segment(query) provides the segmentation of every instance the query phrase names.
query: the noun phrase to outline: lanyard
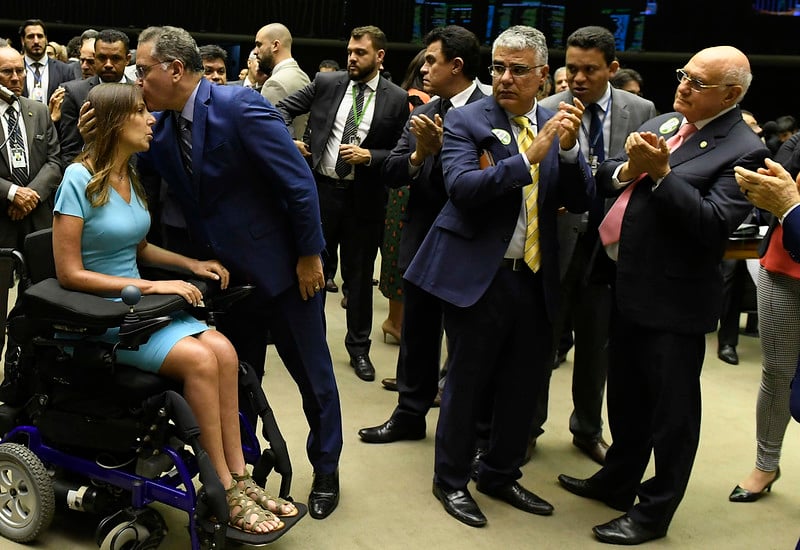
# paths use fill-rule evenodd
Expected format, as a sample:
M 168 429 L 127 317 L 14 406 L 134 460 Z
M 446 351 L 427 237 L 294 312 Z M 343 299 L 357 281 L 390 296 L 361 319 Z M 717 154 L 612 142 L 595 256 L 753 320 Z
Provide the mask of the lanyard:
M 605 108 L 602 118 L 600 119 L 601 127 L 601 131 L 595 136 L 594 141 L 590 141 L 590 134 L 582 120 L 581 123 L 581 127 L 582 131 L 585 136 L 588 147 L 589 156 L 593 156 L 600 136 L 604 134 L 605 121 L 611 107 L 613 97 L 610 96 Z
M 370 88 L 370 95 L 362 109 L 360 113 L 358 112 L 356 99 L 357 97 L 356 87 L 355 84 L 352 88 L 353 106 L 353 116 L 356 129 L 359 127 L 374 95 L 374 93 Z

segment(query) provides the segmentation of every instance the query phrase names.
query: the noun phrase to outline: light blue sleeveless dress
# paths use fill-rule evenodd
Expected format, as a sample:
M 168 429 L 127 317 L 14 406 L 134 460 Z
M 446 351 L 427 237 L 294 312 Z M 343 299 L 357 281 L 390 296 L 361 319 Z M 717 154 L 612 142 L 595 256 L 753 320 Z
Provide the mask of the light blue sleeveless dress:
M 145 237 L 150 227 L 150 215 L 132 189 L 130 203 L 126 202 L 112 187 L 108 203 L 96 208 L 91 205 L 85 194 L 85 189 L 91 178 L 90 172 L 82 164 L 74 163 L 67 168 L 56 194 L 54 213 L 82 218 L 84 222 L 81 243 L 82 258 L 85 269 L 100 273 L 123 277 L 140 278 L 136 260 L 137 246 Z M 183 311 L 172 315 L 174 322 L 152 335 L 147 343 L 141 346 L 138 351 L 117 350 L 117 361 L 134 366 L 145 371 L 158 372 L 171 348 L 182 338 L 198 334 L 209 329 L 206 325 Z M 110 329 L 100 338 L 105 341 L 116 342 L 119 328 Z

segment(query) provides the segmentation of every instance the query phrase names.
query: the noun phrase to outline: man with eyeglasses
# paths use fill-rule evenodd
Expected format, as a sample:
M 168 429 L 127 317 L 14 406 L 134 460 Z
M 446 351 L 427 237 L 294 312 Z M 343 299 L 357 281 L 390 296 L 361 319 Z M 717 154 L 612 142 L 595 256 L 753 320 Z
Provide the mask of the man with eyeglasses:
M 559 344 L 563 334 L 574 331 L 574 346 L 572 380 L 572 396 L 574 407 L 569 419 L 569 428 L 573 435 L 573 445 L 590 458 L 602 465 L 608 446 L 603 437 L 602 409 L 606 379 L 608 327 L 611 308 L 611 283 L 614 269 L 613 262 L 603 253 L 598 232 L 599 223 L 613 199 L 606 199 L 598 194 L 587 212 L 580 214 L 564 213 L 558 216 L 558 233 L 562 280 L 561 306 L 554 326 L 556 341 L 553 352 L 554 360 L 558 360 Z M 541 106 L 555 110 L 561 101 L 572 103 L 576 97 L 585 105 L 579 136 L 581 153 L 595 171 L 603 160 L 623 153 L 626 136 L 657 114 L 653 102 L 612 87 L 609 81 L 618 68 L 614 35 L 604 27 L 590 26 L 577 29 L 567 38 L 566 67 L 568 90 L 542 100 Z M 547 418 L 549 377 L 539 398 L 532 436 L 532 448 Z
M 78 130 L 77 123 L 81 105 L 85 102 L 89 92 L 93 87 L 101 83 L 123 82 L 133 84 L 123 73 L 130 59 L 129 46 L 129 37 L 124 33 L 114 29 L 108 29 L 99 32 L 92 41 L 94 45 L 92 54 L 94 59 L 95 75 L 87 79 L 71 81 L 64 84 L 65 91 L 61 119 L 59 126 L 59 133 L 61 140 L 61 155 L 62 163 L 65 167 L 74 160 L 84 147 L 84 141 Z
M 585 212 L 594 193 L 594 181 L 577 145 L 583 104 L 560 104 L 557 113 L 538 106 L 535 95 L 548 71 L 545 35 L 532 27 L 514 26 L 500 34 L 492 46 L 493 95 L 450 111 L 445 122 L 441 158 L 448 199 L 404 275 L 406 280 L 442 301 L 444 325 L 450 343 L 448 379 L 444 389 L 436 435 L 433 493 L 449 514 L 467 525 L 481 527 L 488 522 L 467 489 L 476 442 L 476 420 L 490 418 L 491 438 L 477 471 L 477 490 L 527 512 L 542 515 L 552 514 L 553 506 L 519 484 L 536 398 L 545 378 L 552 341 L 552 321 L 557 310 L 559 279 L 556 221 L 557 209 L 563 205 L 575 212 Z
M 184 214 L 196 249 L 205 256 L 219 258 L 230 269 L 232 284 L 251 283 L 257 287 L 251 296 L 236 303 L 217 326 L 232 342 L 239 357 L 263 377 L 268 334 L 302 395 L 303 407 L 310 429 L 306 450 L 315 475 L 308 501 L 313 517 L 326 517 L 336 508 L 339 498 L 338 464 L 342 446 L 341 416 L 338 391 L 325 335 L 322 290 L 325 283 L 320 255 L 324 247 L 317 195 L 313 175 L 291 139 L 279 114 L 260 96 L 240 87 L 215 85 L 204 79 L 202 62 L 194 39 L 184 29 L 173 27 L 150 27 L 140 33 L 137 51 L 137 75 L 148 109 L 158 112 L 150 151 L 138 158 L 143 180 L 156 174 L 167 181 Z
M 22 96 L 26 71 L 22 55 L 0 38 L 0 85 L 5 86 L 0 103 L 0 247 L 22 249 L 25 236 L 32 232 L 52 226 L 52 196 L 60 181 L 62 174 L 59 158 L 60 151 L 57 134 L 46 106 Z M 11 280 L 11 265 L 0 261 L 0 356 L 4 345 L 8 285 Z
M 593 529 L 596 538 L 606 543 L 634 545 L 665 536 L 675 512 L 686 491 L 700 437 L 701 403 L 700 376 L 705 350 L 705 333 L 715 330 L 720 311 L 722 284 L 719 267 L 729 237 L 752 208 L 734 181 L 734 165 L 756 170 L 769 152 L 743 120 L 738 106 L 752 79 L 748 57 L 732 46 L 717 46 L 699 51 L 677 73 L 678 83 L 673 106 L 676 111 L 653 118 L 626 139 L 625 154 L 602 163 L 596 176 L 599 190 L 619 197 L 598 230 L 608 255 L 617 262 L 610 339 L 607 399 L 610 427 L 614 437 L 603 468 L 586 480 L 560 474 L 559 483 L 573 494 L 602 501 L 625 514 Z M 656 465 L 655 476 L 642 482 L 652 452 Z

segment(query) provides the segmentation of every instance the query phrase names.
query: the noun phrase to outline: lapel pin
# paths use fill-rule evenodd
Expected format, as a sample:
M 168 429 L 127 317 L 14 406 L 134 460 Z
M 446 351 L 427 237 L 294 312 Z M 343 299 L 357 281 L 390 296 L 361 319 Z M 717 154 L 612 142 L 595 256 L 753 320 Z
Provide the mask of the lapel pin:
M 509 145 L 511 142 L 511 136 L 505 129 L 496 128 L 491 131 L 503 145 Z
M 672 117 L 662 124 L 659 128 L 659 133 L 663 135 L 668 134 L 673 132 L 677 129 L 680 124 L 680 119 L 677 117 Z
M 701 141 L 699 145 L 702 150 L 708 146 L 708 142 L 704 140 L 702 141 Z

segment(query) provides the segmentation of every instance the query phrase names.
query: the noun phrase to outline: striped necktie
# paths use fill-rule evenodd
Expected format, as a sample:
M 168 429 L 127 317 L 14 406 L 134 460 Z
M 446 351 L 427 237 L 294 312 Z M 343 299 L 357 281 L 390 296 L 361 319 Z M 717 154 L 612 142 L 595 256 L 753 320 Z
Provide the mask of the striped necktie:
M 19 123 L 19 115 L 13 105 L 6 110 L 7 123 L 12 156 L 11 162 L 12 168 L 12 179 L 15 184 L 19 186 L 26 186 L 28 181 L 28 168 L 27 155 L 23 138 Z
M 527 220 L 524 259 L 533 272 L 538 272 L 541 262 L 541 256 L 539 242 L 538 205 L 539 163 L 531 165 L 531 183 L 523 187 L 523 194 L 525 202 Z M 517 141 L 520 152 L 524 154 L 532 144 L 535 136 L 535 131 L 526 116 L 516 116 L 511 119 L 521 128 Z
M 192 176 L 193 174 L 191 158 L 192 154 L 192 123 L 180 115 L 176 113 L 179 138 L 179 143 L 184 167 L 189 175 Z
M 357 83 L 358 92 L 350 112 L 346 121 L 342 136 L 341 143 L 346 145 L 352 143 L 352 139 L 357 135 L 358 124 L 363 117 L 364 97 L 366 87 L 366 83 Z M 347 162 L 339 154 L 335 166 L 335 171 L 338 176 L 343 179 L 351 173 L 353 166 Z

